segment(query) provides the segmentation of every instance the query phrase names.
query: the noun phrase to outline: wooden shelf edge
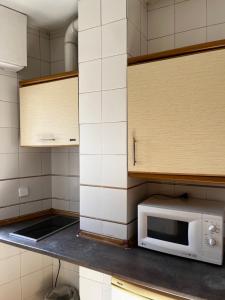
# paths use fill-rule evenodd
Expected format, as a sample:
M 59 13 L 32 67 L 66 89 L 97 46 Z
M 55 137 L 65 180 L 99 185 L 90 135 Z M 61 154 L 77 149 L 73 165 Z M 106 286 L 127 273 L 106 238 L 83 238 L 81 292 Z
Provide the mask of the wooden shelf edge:
M 44 83 L 54 81 L 65 79 L 69 78 L 78 77 L 78 72 L 72 71 L 68 72 L 65 72 L 52 75 L 41 77 L 31 79 L 27 80 L 23 80 L 19 82 L 19 85 L 20 87 L 24 87 L 32 85 Z
M 195 53 L 213 50 L 221 49 L 225 48 L 225 39 L 220 40 L 211 42 L 203 43 L 185 47 L 169 50 L 140 56 L 128 58 L 128 66 L 144 63 L 153 61 L 157 60 L 170 58 L 178 56 L 182 56 Z
M 201 184 L 225 184 L 225 176 L 215 176 L 205 175 L 177 174 L 156 173 L 140 172 L 128 172 L 128 175 L 131 177 L 145 179 L 151 180 L 166 181 L 173 181 L 185 183 L 183 182 L 189 182 Z

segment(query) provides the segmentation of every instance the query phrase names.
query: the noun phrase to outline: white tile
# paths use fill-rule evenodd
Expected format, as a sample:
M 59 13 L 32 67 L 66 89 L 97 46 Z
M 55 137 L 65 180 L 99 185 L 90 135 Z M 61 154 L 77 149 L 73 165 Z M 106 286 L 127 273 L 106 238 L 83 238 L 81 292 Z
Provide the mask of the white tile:
M 109 236 L 115 238 L 121 239 L 123 240 L 127 240 L 128 237 L 127 232 L 127 225 L 124 225 L 116 223 L 103 221 L 103 235 Z
M 134 23 L 128 22 L 128 53 L 132 56 L 139 56 L 141 53 L 141 34 L 133 24 Z
M 183 193 L 188 193 L 189 197 L 202 199 L 206 199 L 206 189 L 207 188 L 198 186 L 190 185 L 175 185 L 174 187 L 175 195 L 181 195 Z
M 18 133 L 18 129 L 14 128 L 0 128 L 1 143 L 0 144 L 0 153 L 14 153 L 18 152 L 18 145 L 19 143 L 18 138 L 19 140 Z
M 18 85 L 17 78 L 16 78 L 9 76 L 0 75 L 0 100 L 5 101 L 13 102 L 17 102 L 18 100 L 18 90 L 17 92 Z
M 41 153 L 41 159 L 42 171 L 42 175 L 46 175 L 51 174 L 51 154 L 50 152 L 48 153 Z
M 85 231 L 94 233 L 98 234 L 102 234 L 103 233 L 102 228 L 102 221 L 96 219 L 86 218 L 81 216 L 80 219 L 80 229 Z
M 65 200 L 57 199 L 52 199 L 52 208 L 62 210 L 69 210 L 69 201 Z
M 137 220 L 134 220 L 134 221 L 128 224 L 127 227 L 127 238 L 128 240 L 133 239 L 137 236 Z
M 78 202 L 70 201 L 69 204 L 69 209 L 70 211 L 80 213 L 80 202 Z
M 73 152 L 69 153 L 69 166 L 68 175 L 79 176 L 80 172 L 79 163 L 79 153 L 78 153 Z
M 59 61 L 64 59 L 64 37 L 59 37 L 50 40 L 50 48 L 51 60 L 52 62 Z
M 40 59 L 40 42 L 39 35 L 33 34 L 32 34 L 28 32 L 27 47 L 28 47 L 27 52 L 28 56 L 31 57 L 35 58 Z
M 69 198 L 69 179 L 68 177 L 60 176 L 52 176 L 52 197 L 54 198 L 58 198 L 68 200 Z
M 52 153 L 51 157 L 52 173 L 53 174 L 61 175 L 65 175 L 68 174 L 69 166 L 69 157 L 68 153 L 62 153 L 58 152 L 60 153 Z
M 31 57 L 28 57 L 27 60 L 27 67 L 23 69 L 23 70 L 19 72 L 20 76 L 20 78 L 25 80 L 27 79 L 31 79 L 36 77 L 40 77 L 41 71 L 41 61 L 42 60 Z
M 79 79 L 80 77 L 79 84 L 79 92 L 82 93 L 98 91 L 102 90 L 101 89 L 101 60 L 96 60 L 94 61 L 82 63 L 79 64 L 79 75 L 80 73 Z
M 50 75 L 50 64 L 49 62 L 41 61 L 41 76 L 45 76 Z
M 47 210 L 52 208 L 52 199 L 46 199 L 42 201 L 42 208 L 43 210 Z
M 172 6 L 168 6 L 155 10 L 149 11 L 148 16 L 148 21 L 149 19 L 148 26 L 148 39 L 152 39 L 165 36 L 170 35 L 174 33 L 174 7 Z
M 127 222 L 127 190 L 118 189 L 102 188 L 101 195 L 102 202 L 101 211 L 101 218 L 104 219 L 116 222 L 123 222 L 123 223 Z
M 4 220 L 12 218 L 19 216 L 20 211 L 19 210 L 19 205 L 15 206 L 16 205 L 8 207 L 2 208 L 0 210 L 0 220 Z
M 92 93 L 80 94 L 79 97 L 79 118 L 80 124 L 87 123 L 97 123 L 101 122 L 101 92 L 94 92 Z
M 149 10 L 157 9 L 163 7 L 167 6 L 172 5 L 174 4 L 174 0 L 159 0 L 155 1 L 150 1 L 148 7 Z
M 105 154 L 127 154 L 127 123 L 125 122 L 122 122 L 118 123 L 104 123 L 102 126 L 102 153 Z
M 48 270 L 48 268 L 45 268 L 45 269 L 29 274 L 28 275 L 21 278 L 22 294 L 22 299 L 25 300 L 31 299 L 36 296 L 37 298 L 39 295 L 39 299 L 42 299 L 41 291 L 40 287 L 41 287 L 45 286 L 46 282 L 45 270 Z M 53 278 L 49 278 L 48 280 L 48 284 L 51 279 Z
M 71 201 L 75 202 L 79 202 L 80 195 L 79 194 L 80 186 L 79 182 L 79 178 L 77 177 L 69 177 L 68 180 L 69 189 L 68 192 L 68 199 Z
M 19 203 L 18 192 L 19 183 L 18 180 L 8 180 L 4 181 L 0 181 L 0 207 L 8 206 Z
M 182 191 L 178 191 L 179 190 L 179 186 L 178 185 L 175 189 L 174 184 L 155 183 L 149 183 L 148 187 L 148 191 L 149 195 L 160 194 L 171 196 L 177 195 L 178 192 L 179 195 L 183 193 Z M 177 187 L 177 191 L 176 190 Z
M 206 26 L 206 0 L 188 0 L 190 1 L 186 1 L 176 4 L 175 7 L 175 32 L 180 32 L 193 29 L 200 27 Z
M 127 18 L 126 17 L 126 0 L 113 0 L 115 1 L 107 0 L 103 0 L 101 1 L 102 17 L 102 24 L 104 24 Z
M 0 276 L 0 284 L 3 284 L 14 280 L 20 277 L 20 256 L 18 255 L 0 261 L 0 271 L 1 269 Z
M 146 38 L 142 36 L 141 37 L 141 55 L 145 55 L 148 54 L 148 42 Z
M 127 6 L 128 20 L 132 22 L 137 28 L 140 32 L 141 28 L 141 4 L 139 0 L 131 0 L 127 1 Z
M 125 54 L 127 51 L 127 22 L 126 20 L 123 20 L 115 22 L 102 26 L 102 57 L 107 57 L 121 54 Z
M 67 285 L 78 288 L 79 290 L 79 274 L 76 272 L 72 270 L 61 267 L 61 268 L 58 279 L 58 285 Z M 53 271 L 53 278 L 55 282 L 56 273 L 57 275 L 58 267 L 56 266 L 54 266 Z
M 147 6 L 144 4 L 142 4 L 141 7 L 141 31 L 142 35 L 144 35 L 147 39 L 148 31 L 147 33 L 148 29 L 148 15 Z
M 163 51 L 173 49 L 174 47 L 174 35 L 169 35 L 171 36 L 168 36 L 152 40 L 151 39 L 148 43 L 148 53 L 154 53 Z
M 40 56 L 42 60 L 49 62 L 50 60 L 50 40 L 47 38 L 43 38 L 45 37 L 40 36 Z
M 225 189 L 223 188 L 210 187 L 206 187 L 205 189 L 206 193 L 206 199 L 208 200 L 221 201 L 225 202 Z
M 103 90 L 122 88 L 126 87 L 127 82 L 127 78 L 126 74 L 127 70 L 127 55 L 118 55 L 120 56 L 109 57 L 111 58 L 106 58 L 102 60 L 102 86 Z
M 0 154 L 0 179 L 13 178 L 14 178 L 18 177 L 19 173 L 18 164 L 18 155 L 16 154 Z
M 21 276 L 24 276 L 30 273 L 32 273 L 36 271 L 41 269 L 43 267 L 42 260 L 42 256 L 41 254 L 30 251 L 27 251 L 21 254 Z
M 18 118 L 18 108 L 17 104 L 8 102 L 0 101 L 0 127 L 12 127 L 17 128 L 19 127 Z
M 101 10 L 101 5 L 100 0 L 85 0 L 83 1 L 79 1 L 78 4 L 78 8 L 79 20 L 78 18 L 79 24 L 79 31 L 87 29 L 94 27 L 100 26 L 101 20 L 101 14 L 100 16 Z
M 23 204 L 20 205 L 20 215 L 25 215 L 37 212 L 43 210 L 43 205 L 42 201 L 37 201 L 33 202 L 30 202 Z
M 114 122 L 127 121 L 127 92 L 125 88 L 123 89 L 111 90 L 102 92 L 102 121 L 105 122 Z
M 127 218 L 126 223 L 128 223 L 132 221 L 137 218 L 137 204 L 145 200 L 148 196 L 148 184 L 144 184 L 130 189 L 127 192 Z
M 21 289 L 20 280 L 18 279 L 3 285 L 0 288 L 0 300 L 21 300 Z
M 127 187 L 127 156 L 125 155 L 104 155 L 102 159 L 102 184 L 103 186 L 118 187 Z
M 21 251 L 19 248 L 9 245 L 2 243 L 0 243 L 0 260 L 3 260 L 7 258 L 13 256 L 18 255 L 22 252 Z
M 42 171 L 42 164 L 41 157 L 41 153 L 19 153 L 19 171 L 20 177 L 32 176 L 41 175 Z
M 101 218 L 102 214 L 102 203 L 101 190 L 103 190 L 99 187 L 80 186 L 80 212 L 81 216 L 84 216 L 97 218 Z
M 80 153 L 83 154 L 101 154 L 102 152 L 102 125 L 100 124 L 84 124 L 80 125 Z
M 80 183 L 82 184 L 101 185 L 102 181 L 102 157 L 99 155 L 80 155 Z
M 206 42 L 206 28 L 199 28 L 201 29 L 196 29 L 180 33 L 175 34 L 175 48 L 184 47 L 186 46 L 198 44 Z
M 79 33 L 78 37 L 79 37 L 78 47 L 79 45 L 79 62 L 82 62 L 91 60 L 100 59 L 101 57 L 101 27 L 97 27 L 91 29 L 80 32 Z
M 221 24 L 210 26 L 207 27 L 207 41 L 213 41 L 223 39 L 225 38 L 225 23 L 224 23 L 222 24 Z
M 51 74 L 55 74 L 60 73 L 65 71 L 65 65 L 64 60 L 59 60 L 61 61 L 52 62 L 51 65 Z
M 27 202 L 37 200 L 44 198 L 44 188 L 43 184 L 45 179 L 45 177 L 33 177 L 31 178 L 24 178 L 19 180 L 19 186 L 22 188 L 27 188 L 30 195 L 23 197 L 20 198 L 20 202 Z
M 207 0 L 207 25 L 209 25 L 221 23 L 225 22 L 225 4 L 224 0 Z

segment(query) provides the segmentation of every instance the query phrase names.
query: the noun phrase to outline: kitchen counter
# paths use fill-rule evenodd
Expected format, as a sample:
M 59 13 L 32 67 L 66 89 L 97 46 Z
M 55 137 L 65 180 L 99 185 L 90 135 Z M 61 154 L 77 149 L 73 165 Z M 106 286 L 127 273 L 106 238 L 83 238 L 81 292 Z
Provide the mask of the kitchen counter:
M 79 224 L 74 225 L 59 232 L 38 242 L 34 242 L 19 238 L 9 236 L 9 233 L 35 223 L 44 217 L 32 221 L 28 221 L 0 227 L 0 242 L 5 243 L 57 258 L 82 266 L 108 274 L 143 286 L 162 291 L 190 299 L 200 299 L 221 300 L 225 300 L 225 265 L 221 266 L 217 266 L 164 254 L 140 248 L 125 249 L 77 236 L 79 229 Z

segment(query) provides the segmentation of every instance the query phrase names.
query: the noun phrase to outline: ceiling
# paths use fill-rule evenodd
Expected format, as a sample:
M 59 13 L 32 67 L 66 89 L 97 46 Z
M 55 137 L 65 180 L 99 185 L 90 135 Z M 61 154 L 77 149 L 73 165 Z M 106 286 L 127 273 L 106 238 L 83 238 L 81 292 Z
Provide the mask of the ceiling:
M 63 26 L 75 17 L 77 16 L 78 12 L 78 0 L 0 0 L 0 4 L 16 10 L 28 15 L 29 22 L 37 27 L 44 28 L 48 30 L 52 30 L 57 29 Z

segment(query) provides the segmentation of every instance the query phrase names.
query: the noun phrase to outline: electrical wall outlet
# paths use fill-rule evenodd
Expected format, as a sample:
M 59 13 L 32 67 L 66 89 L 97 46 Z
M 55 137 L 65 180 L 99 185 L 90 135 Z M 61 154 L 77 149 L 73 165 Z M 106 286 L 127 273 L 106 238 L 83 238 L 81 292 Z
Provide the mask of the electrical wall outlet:
M 29 191 L 28 187 L 19 187 L 18 192 L 20 198 L 25 197 L 29 195 Z

